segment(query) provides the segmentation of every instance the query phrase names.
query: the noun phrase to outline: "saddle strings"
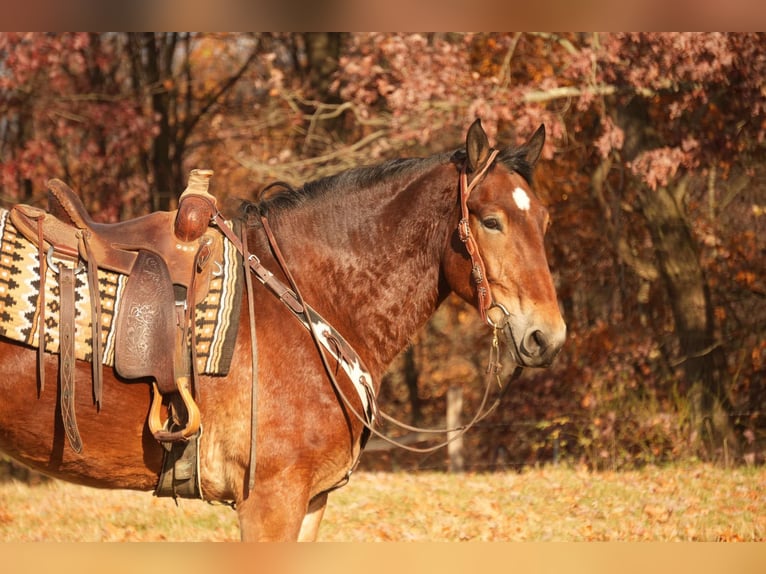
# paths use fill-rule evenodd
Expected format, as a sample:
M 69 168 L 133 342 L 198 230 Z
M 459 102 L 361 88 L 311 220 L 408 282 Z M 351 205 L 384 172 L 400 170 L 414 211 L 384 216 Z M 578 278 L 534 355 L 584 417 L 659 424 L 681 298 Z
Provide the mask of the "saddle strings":
M 88 260 L 87 273 L 91 306 L 92 359 L 91 357 L 94 401 L 98 410 L 102 408 L 103 392 L 103 348 L 101 332 L 102 312 L 99 290 L 98 270 L 97 261 L 89 241 L 89 231 L 82 231 L 82 241 Z

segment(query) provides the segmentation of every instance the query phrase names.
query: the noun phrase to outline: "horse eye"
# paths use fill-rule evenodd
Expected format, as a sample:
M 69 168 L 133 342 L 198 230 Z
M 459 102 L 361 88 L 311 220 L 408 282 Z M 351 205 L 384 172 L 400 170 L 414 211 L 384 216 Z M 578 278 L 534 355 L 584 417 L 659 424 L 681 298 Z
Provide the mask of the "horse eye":
M 498 218 L 494 217 L 488 217 L 482 220 L 482 224 L 485 228 L 493 230 L 501 230 L 501 224 Z

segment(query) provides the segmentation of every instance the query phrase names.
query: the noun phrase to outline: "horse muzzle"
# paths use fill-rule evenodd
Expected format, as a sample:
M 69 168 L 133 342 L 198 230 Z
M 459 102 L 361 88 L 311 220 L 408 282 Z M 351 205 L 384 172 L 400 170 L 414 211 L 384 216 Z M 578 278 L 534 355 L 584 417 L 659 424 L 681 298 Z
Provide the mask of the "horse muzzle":
M 525 367 L 546 367 L 550 365 L 561 350 L 566 338 L 566 325 L 559 314 L 554 321 L 545 321 L 541 318 L 528 321 L 515 321 L 513 317 L 503 305 L 494 303 L 487 315 L 487 321 L 490 326 L 503 332 L 512 354 L 519 365 Z

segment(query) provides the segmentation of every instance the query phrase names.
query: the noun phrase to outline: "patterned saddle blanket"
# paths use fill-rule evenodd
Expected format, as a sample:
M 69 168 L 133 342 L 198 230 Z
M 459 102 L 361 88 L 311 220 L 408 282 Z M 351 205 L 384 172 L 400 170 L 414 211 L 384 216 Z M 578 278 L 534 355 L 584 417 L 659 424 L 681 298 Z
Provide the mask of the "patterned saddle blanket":
M 225 240 L 220 260 L 212 263 L 217 267 L 212 273 L 208 295 L 195 307 L 195 330 L 197 367 L 199 374 L 226 375 L 229 371 L 237 330 L 242 297 L 242 258 L 234 246 Z M 0 207 L 0 336 L 37 348 L 40 344 L 36 324 L 40 286 L 39 249 L 18 232 L 10 220 L 8 211 Z M 99 268 L 98 277 L 101 305 L 101 333 L 103 345 L 102 364 L 109 366 L 114 365 L 116 318 L 128 276 Z M 75 354 L 77 359 L 93 362 L 90 295 L 85 273 L 76 275 L 75 296 Z M 45 283 L 46 323 L 43 345 L 46 352 L 59 353 L 59 287 L 55 277 L 48 272 Z

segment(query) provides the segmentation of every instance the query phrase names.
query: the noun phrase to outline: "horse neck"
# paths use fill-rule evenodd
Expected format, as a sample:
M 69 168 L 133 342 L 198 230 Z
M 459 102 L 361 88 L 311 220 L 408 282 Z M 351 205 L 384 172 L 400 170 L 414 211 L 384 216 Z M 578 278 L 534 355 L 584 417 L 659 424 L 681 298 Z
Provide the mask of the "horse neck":
M 383 182 L 366 189 L 333 194 L 321 201 L 297 207 L 281 215 L 274 223 L 275 236 L 304 299 L 338 330 L 356 350 L 377 379 L 433 313 L 445 294 L 440 291 L 441 261 L 451 232 L 457 220 L 456 201 L 456 176 L 453 166 L 444 165 L 422 173 Z

